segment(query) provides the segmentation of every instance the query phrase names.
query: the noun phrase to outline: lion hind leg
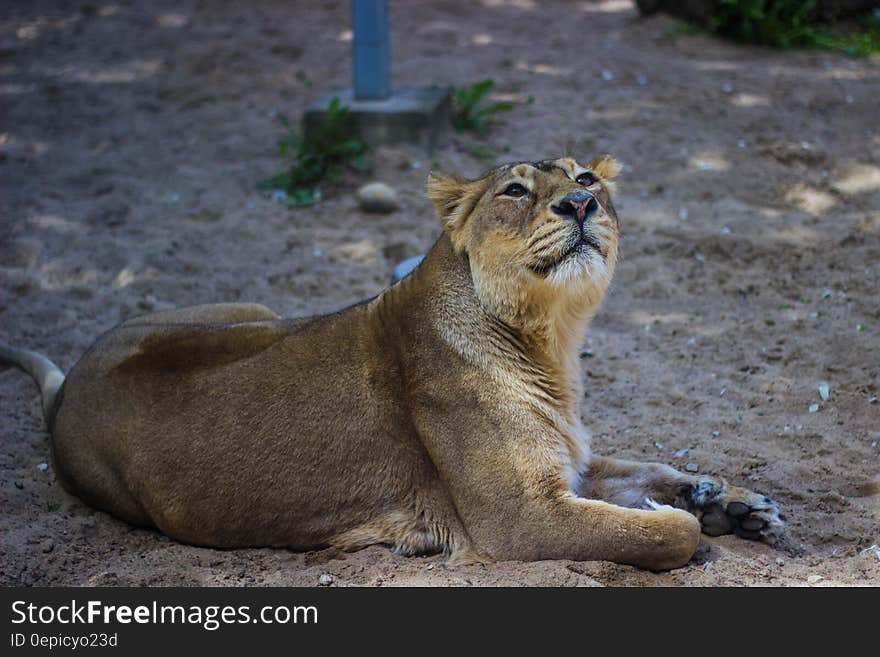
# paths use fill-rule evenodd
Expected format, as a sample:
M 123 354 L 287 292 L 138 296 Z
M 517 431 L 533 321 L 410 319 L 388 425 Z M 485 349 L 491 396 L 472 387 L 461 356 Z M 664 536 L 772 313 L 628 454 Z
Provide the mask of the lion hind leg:
M 414 514 L 402 511 L 393 511 L 337 535 L 330 542 L 333 546 L 346 551 L 353 551 L 372 545 L 380 544 L 390 546 L 395 553 L 409 556 L 436 553 L 444 549 L 433 532 Z

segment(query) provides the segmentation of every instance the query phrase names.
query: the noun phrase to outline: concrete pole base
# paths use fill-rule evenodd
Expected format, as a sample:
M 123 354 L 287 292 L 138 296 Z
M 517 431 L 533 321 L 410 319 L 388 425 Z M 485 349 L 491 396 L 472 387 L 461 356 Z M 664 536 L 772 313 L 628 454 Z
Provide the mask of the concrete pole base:
M 439 146 L 450 125 L 451 99 L 447 89 L 435 87 L 395 88 L 386 100 L 356 100 L 351 89 L 328 92 L 318 97 L 307 110 L 303 120 L 303 128 L 307 138 L 321 125 L 327 108 L 334 97 L 338 97 L 342 106 L 349 108 L 352 134 L 372 146 L 399 144 L 405 143 L 415 145 L 430 153 Z

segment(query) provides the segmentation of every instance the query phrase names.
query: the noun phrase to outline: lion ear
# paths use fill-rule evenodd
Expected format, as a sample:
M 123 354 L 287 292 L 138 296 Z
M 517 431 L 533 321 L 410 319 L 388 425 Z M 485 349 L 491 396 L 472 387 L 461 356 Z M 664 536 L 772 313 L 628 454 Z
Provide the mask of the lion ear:
M 454 233 L 460 228 L 473 205 L 473 183 L 459 176 L 430 173 L 427 182 L 427 191 L 441 225 L 448 233 Z
M 614 158 L 609 155 L 604 155 L 595 158 L 588 163 L 587 168 L 591 170 L 597 175 L 604 180 L 610 182 L 620 173 L 622 166 Z

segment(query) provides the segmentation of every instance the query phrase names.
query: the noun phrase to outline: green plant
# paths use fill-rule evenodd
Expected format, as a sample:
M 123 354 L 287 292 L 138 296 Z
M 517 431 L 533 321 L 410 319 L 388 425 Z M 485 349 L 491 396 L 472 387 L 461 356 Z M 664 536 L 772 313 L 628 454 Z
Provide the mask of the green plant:
M 513 110 L 514 105 L 510 102 L 487 102 L 489 96 L 494 88 L 494 80 L 486 79 L 473 84 L 462 87 L 450 87 L 453 99 L 453 105 L 452 124 L 458 130 L 466 130 L 478 133 L 483 133 L 494 123 L 499 122 L 496 115 Z
M 287 207 L 299 207 L 313 205 L 320 197 L 319 184 L 326 179 L 335 183 L 341 170 L 348 166 L 360 169 L 369 169 L 369 164 L 364 155 L 367 149 L 364 143 L 350 137 L 349 110 L 342 106 L 338 98 L 333 98 L 320 125 L 308 136 L 301 136 L 294 130 L 289 119 L 283 114 L 278 115 L 277 120 L 287 131 L 287 135 L 279 143 L 279 154 L 282 159 L 292 158 L 292 165 L 285 171 L 259 184 L 260 189 L 273 189 L 285 192 Z
M 814 43 L 815 37 L 815 29 L 812 24 L 816 4 L 815 0 L 719 0 L 715 14 L 710 17 L 707 27 L 710 31 L 745 42 L 784 48 L 803 46 Z
M 715 12 L 709 19 L 705 27 L 712 32 L 738 41 L 780 48 L 813 48 L 839 50 L 851 56 L 864 56 L 880 52 L 880 19 L 875 12 L 863 18 L 861 30 L 845 32 L 833 30 L 819 22 L 816 0 L 717 0 Z

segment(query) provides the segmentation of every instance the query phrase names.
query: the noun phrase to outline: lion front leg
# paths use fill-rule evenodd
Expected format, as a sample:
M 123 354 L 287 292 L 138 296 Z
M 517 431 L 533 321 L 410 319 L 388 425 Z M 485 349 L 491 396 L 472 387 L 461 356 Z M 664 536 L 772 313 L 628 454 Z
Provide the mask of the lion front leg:
M 700 520 L 702 532 L 711 536 L 733 533 L 740 537 L 775 544 L 782 535 L 785 519 L 775 502 L 764 495 L 731 485 L 721 478 L 680 473 L 666 464 L 644 463 L 594 456 L 582 479 L 579 495 L 591 499 L 601 499 L 618 505 L 639 508 L 649 507 L 654 503 L 666 504 L 689 511 Z

